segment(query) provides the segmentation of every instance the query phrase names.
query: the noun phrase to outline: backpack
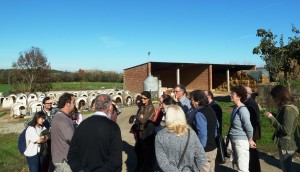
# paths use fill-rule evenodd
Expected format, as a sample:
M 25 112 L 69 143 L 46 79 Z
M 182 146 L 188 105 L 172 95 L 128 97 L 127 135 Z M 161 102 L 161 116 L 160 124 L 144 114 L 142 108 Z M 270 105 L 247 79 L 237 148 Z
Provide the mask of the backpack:
M 19 151 L 23 156 L 26 149 L 26 136 L 25 138 L 27 128 L 25 128 L 21 133 L 19 136 L 18 141 L 18 147 Z

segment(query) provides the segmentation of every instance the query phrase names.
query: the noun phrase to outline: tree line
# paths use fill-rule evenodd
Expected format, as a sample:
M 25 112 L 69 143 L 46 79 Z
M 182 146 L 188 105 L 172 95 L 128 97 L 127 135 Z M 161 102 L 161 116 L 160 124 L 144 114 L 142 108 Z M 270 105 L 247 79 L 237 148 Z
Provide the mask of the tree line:
M 51 74 L 51 82 L 117 82 L 122 83 L 123 81 L 123 73 L 119 73 L 114 71 L 91 70 L 87 70 L 79 69 L 79 70 L 75 72 L 61 71 L 52 71 Z
M 91 70 L 86 70 L 80 69 L 79 71 L 73 72 L 67 71 L 51 70 L 50 75 L 50 82 L 117 82 L 122 83 L 123 81 L 123 73 L 119 73 L 114 71 Z M 0 69 L 0 82 L 1 84 L 5 84 L 12 83 L 12 76 L 13 70 L 11 69 Z
M 43 53 L 41 49 L 37 47 L 32 47 L 28 50 L 20 53 L 18 60 L 12 63 L 12 69 L 4 70 L 0 70 L 0 83 L 5 84 L 10 84 L 11 87 L 9 91 L 12 91 L 17 93 L 22 92 L 35 92 L 40 91 L 45 92 L 51 90 L 53 82 L 123 82 L 123 74 L 112 71 L 91 70 L 87 70 L 79 69 L 78 71 L 74 72 L 51 70 L 51 66 L 46 57 Z

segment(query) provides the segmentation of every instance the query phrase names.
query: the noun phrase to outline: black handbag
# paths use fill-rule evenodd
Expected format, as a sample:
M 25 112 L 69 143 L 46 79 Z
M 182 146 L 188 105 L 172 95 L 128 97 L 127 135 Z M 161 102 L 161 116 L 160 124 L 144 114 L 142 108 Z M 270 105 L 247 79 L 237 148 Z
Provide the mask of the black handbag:
M 219 163 L 220 164 L 224 164 L 226 162 L 227 152 L 225 143 L 223 138 L 219 132 L 219 130 L 218 128 L 216 140 L 217 148 L 218 148 L 217 151 L 217 156 L 216 158 Z

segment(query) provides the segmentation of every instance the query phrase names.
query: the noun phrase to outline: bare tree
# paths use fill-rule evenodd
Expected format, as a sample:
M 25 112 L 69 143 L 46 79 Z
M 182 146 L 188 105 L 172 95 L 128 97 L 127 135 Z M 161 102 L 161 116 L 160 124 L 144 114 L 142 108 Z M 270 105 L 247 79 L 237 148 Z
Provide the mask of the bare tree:
M 40 49 L 36 47 L 32 47 L 31 49 L 27 51 L 21 52 L 19 58 L 17 62 L 13 62 L 12 66 L 13 70 L 13 87 L 14 85 L 16 91 L 28 92 L 43 91 L 43 92 L 48 91 L 51 89 L 51 75 L 50 77 L 51 68 L 50 63 L 47 62 L 47 57 L 45 57 L 43 53 Z

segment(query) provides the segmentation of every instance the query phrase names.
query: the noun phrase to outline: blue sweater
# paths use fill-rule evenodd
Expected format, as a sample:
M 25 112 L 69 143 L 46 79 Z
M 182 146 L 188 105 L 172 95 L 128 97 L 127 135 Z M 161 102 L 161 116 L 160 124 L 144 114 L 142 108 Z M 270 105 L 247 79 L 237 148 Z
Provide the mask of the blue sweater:
M 230 134 L 230 138 L 234 140 L 247 140 L 253 136 L 253 128 L 250 121 L 250 114 L 248 110 L 245 106 L 243 106 L 238 109 L 234 108 L 234 109 L 231 116 L 232 126 L 232 127 L 229 134 Z M 233 122 L 232 119 L 234 115 L 235 115 L 234 120 L 233 118 Z M 236 113 L 236 115 L 235 114 Z

